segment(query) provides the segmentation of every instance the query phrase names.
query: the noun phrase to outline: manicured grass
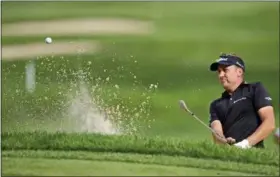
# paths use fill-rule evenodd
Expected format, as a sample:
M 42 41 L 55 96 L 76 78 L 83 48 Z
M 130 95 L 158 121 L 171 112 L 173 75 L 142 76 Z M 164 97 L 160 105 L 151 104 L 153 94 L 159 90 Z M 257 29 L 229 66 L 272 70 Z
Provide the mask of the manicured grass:
M 40 132 L 12 133 L 2 133 L 2 150 L 48 150 L 81 151 L 110 152 L 136 153 L 149 154 L 175 155 L 198 158 L 227 160 L 237 162 L 260 164 L 266 165 L 279 166 L 279 153 L 277 150 L 271 151 L 256 149 L 252 149 L 248 151 L 228 146 L 221 147 L 213 144 L 208 141 L 204 141 L 182 140 L 173 138 L 157 137 L 146 137 L 140 136 L 118 135 L 111 136 L 107 135 L 95 134 L 58 133 L 60 132 L 54 133 Z
M 15 175 L 34 176 L 42 175 L 46 176 L 55 175 L 71 175 L 69 176 L 78 175 L 85 175 L 89 176 L 96 175 L 121 175 L 119 176 L 127 175 L 131 176 L 146 175 L 158 175 L 163 176 L 177 175 L 181 176 L 186 175 L 197 175 L 201 176 L 206 175 L 217 176 L 224 175 L 253 176 L 253 174 L 249 174 L 238 172 L 228 171 L 212 170 L 208 170 L 196 168 L 179 167 L 173 166 L 168 166 L 149 164 L 133 163 L 102 161 L 75 160 L 69 160 L 61 159 L 57 160 L 53 159 L 27 158 L 3 158 L 2 165 L 3 163 L 3 170 L 2 174 L 5 176 Z
M 209 131 L 178 108 L 178 99 L 184 99 L 190 107 L 204 122 L 208 122 L 209 103 L 218 97 L 223 90 L 218 84 L 215 73 L 208 72 L 209 64 L 217 58 L 221 52 L 235 52 L 245 60 L 247 67 L 246 78 L 248 82 L 261 81 L 272 95 L 276 116 L 279 117 L 279 60 L 279 10 L 277 2 L 15 2 L 2 2 L 2 26 L 15 22 L 52 20 L 70 18 L 123 18 L 147 20 L 154 22 L 156 30 L 154 34 L 146 36 L 106 35 L 78 35 L 70 37 L 62 34 L 54 38 L 54 41 L 68 41 L 97 40 L 101 42 L 103 50 L 93 55 L 81 55 L 44 57 L 36 61 L 37 83 L 36 91 L 32 94 L 25 92 L 25 60 L 15 61 L 2 61 L 2 148 L 4 156 L 3 171 L 5 175 L 37 175 L 42 173 L 46 175 L 73 174 L 73 163 L 78 171 L 84 171 L 84 175 L 90 174 L 103 175 L 114 173 L 124 175 L 119 166 L 114 162 L 122 162 L 129 170 L 125 174 L 130 175 L 137 173 L 141 175 L 218 175 L 244 175 L 243 173 L 270 175 L 279 175 L 279 151 L 270 136 L 266 141 L 267 149 L 244 151 L 229 147 L 222 147 L 211 144 L 211 136 Z M 74 100 L 68 98 L 80 91 L 81 84 L 77 74 L 80 70 L 87 73 L 84 82 L 88 92 L 87 98 L 94 99 L 98 97 L 103 100 L 102 107 L 115 107 L 119 104 L 124 106 L 122 120 L 123 124 L 130 123 L 135 117 L 134 107 L 139 110 L 142 103 L 147 102 L 144 113 L 134 122 L 138 129 L 134 136 L 107 136 L 95 134 L 53 133 L 58 130 L 73 131 L 78 127 L 74 122 L 68 122 L 69 109 Z M 45 36 L 26 37 L 2 36 L 2 46 L 44 41 Z M 157 89 L 148 89 L 150 84 L 159 84 Z M 100 90 L 94 93 L 93 88 L 98 82 Z M 98 169 L 91 171 L 87 166 L 94 166 Z M 80 113 L 85 115 L 88 110 L 83 109 Z M 116 84 L 120 87 L 119 91 L 114 88 Z M 26 166 L 17 168 L 14 164 Z M 110 82 L 105 81 L 109 75 Z M 36 129 L 38 132 L 28 132 Z M 153 164 L 150 168 L 146 164 Z M 52 158 L 47 160 L 39 158 Z M 128 162 L 136 164 L 125 164 Z M 140 169 L 144 169 L 141 174 Z M 77 121 L 80 117 L 76 116 Z
M 48 175 L 127 175 L 211 175 L 215 176 L 220 175 L 277 175 L 279 172 L 277 168 L 269 166 L 248 164 L 225 162 L 214 160 L 207 160 L 175 156 L 153 155 L 130 154 L 114 153 L 80 152 L 76 151 L 72 152 L 66 151 L 4 151 L 3 156 L 3 174 L 6 175 L 10 174 L 23 175 Z

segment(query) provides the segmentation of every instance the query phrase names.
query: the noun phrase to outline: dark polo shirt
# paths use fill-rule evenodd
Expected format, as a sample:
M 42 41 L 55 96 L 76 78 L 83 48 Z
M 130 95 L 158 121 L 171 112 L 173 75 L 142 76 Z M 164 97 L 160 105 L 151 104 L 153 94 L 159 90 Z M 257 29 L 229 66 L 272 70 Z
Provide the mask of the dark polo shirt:
M 223 126 L 223 130 L 225 137 L 230 137 L 234 138 L 237 142 L 241 141 L 245 139 L 255 132 L 261 123 L 261 120 L 257 112 L 261 108 L 267 106 L 272 106 L 272 102 L 271 98 L 261 82 L 257 82 L 253 83 L 242 83 L 235 91 L 231 96 L 226 91 L 222 94 L 221 98 L 214 100 L 210 105 L 210 124 L 215 120 L 219 120 Z M 264 142 L 262 141 L 255 145 L 255 147 L 264 147 Z

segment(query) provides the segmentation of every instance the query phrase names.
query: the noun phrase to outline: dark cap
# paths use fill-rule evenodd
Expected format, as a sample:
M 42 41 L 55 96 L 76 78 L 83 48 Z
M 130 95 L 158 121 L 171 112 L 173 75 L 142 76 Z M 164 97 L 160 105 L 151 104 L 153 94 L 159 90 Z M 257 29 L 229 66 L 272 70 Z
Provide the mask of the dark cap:
M 221 55 L 219 59 L 215 60 L 217 61 L 213 63 L 210 65 L 210 70 L 213 71 L 217 71 L 219 65 L 224 65 L 228 66 L 235 65 L 243 69 L 244 73 L 245 71 L 245 64 L 243 60 L 239 57 L 234 55 L 228 55 L 222 54 L 224 55 Z

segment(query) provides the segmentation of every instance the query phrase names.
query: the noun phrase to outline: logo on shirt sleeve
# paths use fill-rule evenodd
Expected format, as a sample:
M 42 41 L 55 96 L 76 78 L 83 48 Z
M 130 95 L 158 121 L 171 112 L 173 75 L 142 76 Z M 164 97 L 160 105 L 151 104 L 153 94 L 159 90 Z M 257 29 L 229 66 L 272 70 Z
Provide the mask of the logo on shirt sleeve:
M 269 101 L 273 100 L 272 99 L 271 97 L 265 97 L 264 99 L 268 100 Z

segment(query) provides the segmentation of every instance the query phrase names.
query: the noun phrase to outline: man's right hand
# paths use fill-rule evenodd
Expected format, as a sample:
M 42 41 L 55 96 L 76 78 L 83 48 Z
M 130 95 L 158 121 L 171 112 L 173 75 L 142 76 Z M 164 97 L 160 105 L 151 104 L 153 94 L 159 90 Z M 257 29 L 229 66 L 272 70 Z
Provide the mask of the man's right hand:
M 230 137 L 226 138 L 228 144 L 232 144 L 236 143 L 236 140 L 234 138 Z
M 222 135 L 220 131 L 219 133 L 214 133 L 212 134 L 214 139 L 214 142 L 220 144 L 226 144 L 227 143 L 227 139 L 225 138 L 223 134 Z

